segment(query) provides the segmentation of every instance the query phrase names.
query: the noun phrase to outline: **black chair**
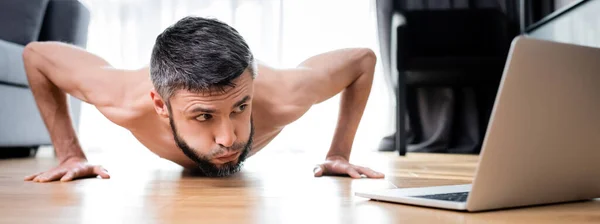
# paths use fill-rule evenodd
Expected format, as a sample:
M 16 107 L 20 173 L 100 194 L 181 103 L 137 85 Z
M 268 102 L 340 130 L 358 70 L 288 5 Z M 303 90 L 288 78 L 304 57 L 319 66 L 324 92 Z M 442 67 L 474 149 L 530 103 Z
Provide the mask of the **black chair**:
M 419 120 L 413 117 L 417 114 L 415 96 L 416 88 L 428 86 L 489 86 L 496 90 L 502 74 L 512 39 L 519 34 L 518 24 L 510 21 L 501 11 L 493 9 L 455 9 L 451 10 L 408 11 L 402 13 L 405 19 L 405 23 L 397 28 L 397 54 L 398 86 L 396 90 L 398 119 L 396 121 L 395 147 L 401 156 L 406 154 L 407 134 L 405 130 L 406 116 L 408 112 L 410 128 L 417 139 L 419 132 Z

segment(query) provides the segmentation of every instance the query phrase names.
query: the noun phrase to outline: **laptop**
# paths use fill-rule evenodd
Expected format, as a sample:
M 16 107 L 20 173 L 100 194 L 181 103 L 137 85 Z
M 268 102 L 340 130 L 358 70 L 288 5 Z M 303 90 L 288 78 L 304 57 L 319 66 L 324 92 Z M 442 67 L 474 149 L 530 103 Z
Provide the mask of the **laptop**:
M 577 201 L 587 200 L 600 197 L 600 49 L 535 39 L 519 35 L 512 42 L 502 78 L 483 144 L 478 165 L 472 184 L 415 188 L 402 188 L 368 191 L 357 191 L 354 195 L 376 200 L 421 206 L 472 212 Z

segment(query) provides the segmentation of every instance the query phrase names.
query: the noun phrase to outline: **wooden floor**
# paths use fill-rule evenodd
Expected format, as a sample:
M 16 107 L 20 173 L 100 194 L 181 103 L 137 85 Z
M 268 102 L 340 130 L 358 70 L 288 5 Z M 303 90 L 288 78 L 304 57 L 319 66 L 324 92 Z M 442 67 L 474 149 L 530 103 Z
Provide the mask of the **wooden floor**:
M 204 178 L 187 175 L 177 166 L 165 161 L 147 156 L 131 157 L 120 154 L 100 155 L 90 155 L 90 160 L 105 165 L 113 177 L 109 180 L 95 179 L 86 179 L 68 183 L 34 183 L 21 180 L 26 175 L 47 169 L 55 165 L 50 148 L 45 152 L 40 152 L 36 158 L 0 160 L 0 223 L 329 223 L 530 223 L 563 223 L 567 222 L 600 223 L 600 201 L 594 201 L 470 214 L 466 213 L 373 201 L 353 195 L 356 190 L 445 185 L 470 183 L 476 167 L 477 156 L 469 156 L 421 154 L 410 154 L 406 157 L 399 157 L 394 153 L 355 153 L 352 158 L 353 162 L 371 167 L 387 174 L 385 179 L 353 179 L 341 177 L 314 178 L 311 173 L 316 157 L 294 152 L 262 152 L 248 160 L 242 172 L 228 178 Z

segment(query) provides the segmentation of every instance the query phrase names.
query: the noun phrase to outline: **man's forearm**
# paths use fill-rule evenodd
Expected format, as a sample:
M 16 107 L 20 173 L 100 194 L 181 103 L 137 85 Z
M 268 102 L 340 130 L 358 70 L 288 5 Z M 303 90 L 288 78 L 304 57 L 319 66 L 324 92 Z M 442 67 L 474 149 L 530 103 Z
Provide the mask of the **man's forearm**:
M 358 60 L 357 72 L 360 73 L 355 80 L 348 85 L 342 93 L 341 98 L 339 114 L 335 132 L 330 149 L 327 155 L 327 159 L 338 156 L 347 160 L 349 159 L 355 135 L 367 103 L 371 88 L 373 79 L 374 68 L 376 61 L 374 54 L 368 54 Z
M 36 52 L 31 52 L 26 49 L 24 56 L 26 70 L 30 88 L 34 97 L 41 116 L 49 133 L 58 159 L 62 162 L 67 159 L 73 157 L 86 158 L 78 141 L 69 113 L 66 94 L 49 80 L 39 68 L 40 59 Z

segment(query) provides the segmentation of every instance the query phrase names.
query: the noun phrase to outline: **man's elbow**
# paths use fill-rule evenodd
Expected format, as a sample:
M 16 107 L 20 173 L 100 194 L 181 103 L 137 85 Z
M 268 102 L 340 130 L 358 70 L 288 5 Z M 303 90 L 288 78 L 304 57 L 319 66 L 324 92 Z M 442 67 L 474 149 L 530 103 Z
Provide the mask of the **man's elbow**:
M 373 65 L 376 63 L 377 57 L 375 53 L 372 49 L 368 48 L 359 48 L 358 51 L 359 51 L 361 56 L 362 56 L 363 60 L 367 61 L 373 64 Z
M 354 50 L 353 59 L 353 64 L 358 75 L 357 79 L 364 79 L 373 80 L 374 72 L 377 60 L 377 57 L 374 51 L 368 48 L 358 48 Z
M 36 45 L 39 45 L 39 42 L 31 42 L 24 47 L 22 55 L 23 60 L 27 61 L 31 59 L 34 55 L 35 54 L 35 50 L 38 46 Z
M 369 48 L 358 48 L 356 49 L 355 58 L 356 62 L 355 64 L 361 72 L 361 73 L 371 75 L 373 74 L 376 65 L 377 59 L 377 57 L 374 51 Z

